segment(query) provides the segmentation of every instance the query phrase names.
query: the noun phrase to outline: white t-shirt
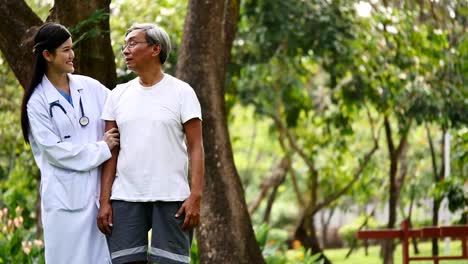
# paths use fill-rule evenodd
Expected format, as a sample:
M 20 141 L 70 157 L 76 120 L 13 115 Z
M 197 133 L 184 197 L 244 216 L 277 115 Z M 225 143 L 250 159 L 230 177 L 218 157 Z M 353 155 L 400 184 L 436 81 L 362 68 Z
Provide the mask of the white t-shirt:
M 195 118 L 201 119 L 201 110 L 199 102 L 193 89 L 186 83 L 168 74 L 164 74 L 163 79 L 152 87 L 142 87 L 138 77 L 124 84 L 118 85 L 109 95 L 102 114 L 104 120 L 116 121 L 120 134 L 120 150 L 118 158 L 116 176 L 112 189 L 111 199 L 118 200 L 141 202 L 150 201 L 183 201 L 189 196 L 190 192 L 188 181 L 188 157 L 183 124 L 189 120 Z

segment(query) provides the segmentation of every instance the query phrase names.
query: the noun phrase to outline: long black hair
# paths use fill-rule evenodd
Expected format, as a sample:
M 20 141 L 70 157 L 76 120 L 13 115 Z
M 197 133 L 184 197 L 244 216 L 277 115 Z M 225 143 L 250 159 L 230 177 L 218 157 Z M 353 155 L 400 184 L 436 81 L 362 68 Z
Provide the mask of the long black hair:
M 41 81 L 47 69 L 47 64 L 42 54 L 45 49 L 54 54 L 56 49 L 71 37 L 70 32 L 62 25 L 55 23 L 46 23 L 40 27 L 34 37 L 33 60 L 33 73 L 28 86 L 25 90 L 22 102 L 21 111 L 21 123 L 24 140 L 29 143 L 28 134 L 29 136 L 30 126 L 27 111 L 27 104 L 35 89 Z

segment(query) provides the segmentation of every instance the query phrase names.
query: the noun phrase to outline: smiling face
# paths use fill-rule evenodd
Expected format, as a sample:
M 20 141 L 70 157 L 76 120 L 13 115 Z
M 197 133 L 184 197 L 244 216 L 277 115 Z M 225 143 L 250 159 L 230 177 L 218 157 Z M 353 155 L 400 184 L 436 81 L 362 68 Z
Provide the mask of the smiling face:
M 48 69 L 55 72 L 60 74 L 67 73 L 73 73 L 74 69 L 73 62 L 74 56 L 74 52 L 72 48 L 73 43 L 71 37 L 63 43 L 53 52 L 44 50 L 43 54 L 48 64 Z

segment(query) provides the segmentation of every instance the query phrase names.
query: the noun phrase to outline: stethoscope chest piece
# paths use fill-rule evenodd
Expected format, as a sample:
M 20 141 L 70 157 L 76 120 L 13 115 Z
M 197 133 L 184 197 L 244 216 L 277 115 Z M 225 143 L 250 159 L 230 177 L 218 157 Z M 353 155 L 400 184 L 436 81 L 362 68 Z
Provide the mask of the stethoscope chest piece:
M 79 119 L 79 124 L 83 127 L 87 126 L 89 123 L 89 119 L 85 114 L 82 101 L 80 97 L 79 103 L 81 112 L 81 116 Z M 60 103 L 58 100 L 51 103 L 50 102 L 49 111 L 50 117 L 53 118 L 53 113 L 52 111 L 53 107 L 58 107 L 62 110 L 65 115 L 67 115 L 67 113 L 65 109 Z
M 80 125 L 83 127 L 88 125 L 89 123 L 89 118 L 85 116 L 82 116 L 79 120 Z

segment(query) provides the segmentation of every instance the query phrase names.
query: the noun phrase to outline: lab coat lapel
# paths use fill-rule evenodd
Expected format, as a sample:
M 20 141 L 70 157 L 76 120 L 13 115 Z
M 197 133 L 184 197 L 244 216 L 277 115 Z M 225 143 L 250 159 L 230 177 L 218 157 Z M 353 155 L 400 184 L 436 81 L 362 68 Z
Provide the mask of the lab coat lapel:
M 56 101 L 59 101 L 62 106 L 66 100 L 65 100 L 51 83 L 46 76 L 47 75 L 44 75 L 42 80 L 41 83 L 42 88 L 44 91 L 45 96 L 47 100 L 48 105 L 49 104 Z
M 68 74 L 70 89 L 71 94 L 73 102 L 76 122 L 74 123 L 78 124 L 77 127 L 80 127 L 79 123 L 79 119 L 82 115 L 80 105 L 80 99 L 82 95 L 83 85 L 74 78 L 72 74 Z M 84 111 L 86 109 L 84 100 L 82 100 L 83 108 Z

